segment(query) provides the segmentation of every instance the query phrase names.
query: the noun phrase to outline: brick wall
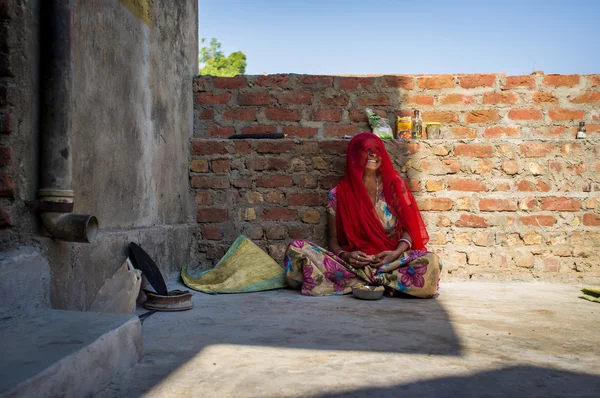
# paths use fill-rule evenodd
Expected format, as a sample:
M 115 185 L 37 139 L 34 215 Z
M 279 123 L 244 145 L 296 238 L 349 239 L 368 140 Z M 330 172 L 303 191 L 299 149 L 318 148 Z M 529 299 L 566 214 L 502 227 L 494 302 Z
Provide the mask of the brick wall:
M 369 130 L 363 108 L 369 106 L 390 120 L 419 108 L 425 120 L 442 122 L 442 140 L 389 141 L 385 145 L 419 201 L 431 236 L 430 249 L 440 254 L 445 262 L 445 279 L 533 279 L 593 283 L 600 283 L 600 263 L 596 248 L 600 245 L 600 160 L 600 75 L 536 75 L 508 76 L 500 74 L 415 76 L 409 75 L 344 77 L 340 76 L 274 75 L 225 78 L 200 77 L 195 80 L 195 134 L 191 144 L 190 183 L 198 206 L 197 221 L 201 225 L 196 248 L 205 267 L 217 261 L 240 232 L 253 239 L 279 261 L 290 239 L 306 238 L 325 245 L 325 196 L 343 175 L 347 141 L 339 137 Z M 232 133 L 260 133 L 287 133 L 286 140 L 226 140 Z M 589 139 L 583 141 L 574 139 L 579 121 L 586 121 Z
M 6 228 L 11 226 L 12 222 L 12 199 L 14 195 L 14 182 L 12 173 L 13 153 L 12 147 L 10 141 L 10 136 L 13 130 L 13 123 L 11 109 L 11 99 L 10 97 L 11 83 L 13 76 L 10 61 L 11 34 L 8 23 L 10 19 L 9 0 L 0 0 L 0 228 Z

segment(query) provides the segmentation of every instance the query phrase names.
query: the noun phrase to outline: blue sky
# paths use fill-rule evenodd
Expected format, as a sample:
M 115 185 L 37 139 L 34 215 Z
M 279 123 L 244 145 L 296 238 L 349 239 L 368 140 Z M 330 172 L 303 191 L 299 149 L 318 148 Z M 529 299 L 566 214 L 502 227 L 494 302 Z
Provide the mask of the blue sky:
M 600 0 L 582 0 L 430 0 L 414 1 L 392 0 L 199 0 L 199 33 L 201 38 L 218 38 L 224 52 L 243 51 L 247 57 L 247 74 L 279 73 L 328 74 L 476 73 L 505 72 L 511 75 L 528 74 L 535 70 L 542 70 L 546 73 L 600 73 Z

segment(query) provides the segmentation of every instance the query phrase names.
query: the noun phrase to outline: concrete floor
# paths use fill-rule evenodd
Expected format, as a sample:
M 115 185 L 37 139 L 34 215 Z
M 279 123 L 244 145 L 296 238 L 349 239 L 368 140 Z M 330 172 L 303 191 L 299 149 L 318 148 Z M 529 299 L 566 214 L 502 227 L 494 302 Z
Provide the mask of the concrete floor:
M 374 302 L 360 301 L 350 296 L 313 298 L 301 296 L 297 291 L 279 291 L 234 295 L 194 295 L 195 309 L 178 313 L 155 313 L 143 322 L 144 356 L 140 363 L 101 393 L 100 397 L 130 397 L 143 395 L 150 397 L 192 396 L 205 397 L 392 397 L 407 396 L 430 397 L 450 396 L 471 397 L 600 397 L 600 304 L 578 299 L 577 287 L 548 284 L 509 284 L 454 283 L 443 284 L 437 300 L 389 298 Z

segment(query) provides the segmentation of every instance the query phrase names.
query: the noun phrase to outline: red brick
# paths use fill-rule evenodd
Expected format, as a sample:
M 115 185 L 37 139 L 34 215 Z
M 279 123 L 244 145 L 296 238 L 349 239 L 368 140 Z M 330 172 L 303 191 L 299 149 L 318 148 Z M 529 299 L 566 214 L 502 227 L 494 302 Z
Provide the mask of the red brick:
M 249 92 L 245 93 L 238 93 L 238 101 L 239 105 L 246 106 L 251 106 L 270 105 L 272 101 L 271 96 L 266 92 Z
M 190 161 L 190 171 L 197 173 L 207 173 L 209 169 L 209 165 L 207 160 L 201 159 L 195 159 Z
M 406 182 L 411 192 L 417 192 L 421 191 L 421 183 L 419 180 L 415 179 L 407 179 Z
M 257 153 L 282 153 L 286 152 L 295 148 L 295 142 L 292 140 L 283 140 L 279 141 L 262 141 L 258 143 L 256 150 Z
M 8 134 L 12 132 L 12 114 L 7 112 L 0 112 L 0 134 Z
M 232 127 L 225 127 L 214 124 L 211 124 L 208 129 L 208 135 L 212 137 L 228 137 L 235 134 L 235 129 Z
M 245 76 L 237 76 L 233 77 L 214 77 L 214 87 L 218 89 L 234 89 L 243 88 L 247 87 L 247 80 Z
M 238 141 L 234 143 L 233 153 L 238 154 L 249 154 L 251 151 L 251 146 L 249 142 L 239 141 L 238 139 Z
M 456 105 L 460 104 L 464 105 L 475 104 L 475 99 L 471 96 L 460 94 L 447 94 L 449 95 L 444 95 L 440 97 L 440 105 Z
M 485 93 L 483 96 L 483 104 L 516 104 L 520 98 L 515 93 L 503 92 L 501 93 Z
M 197 192 L 195 195 L 195 203 L 198 205 L 205 206 L 209 206 L 213 204 L 212 192 L 208 191 L 205 191 L 201 192 Z
M 479 216 L 473 215 L 462 214 L 455 224 L 457 227 L 480 228 L 487 228 L 488 224 L 485 218 Z
M 496 122 L 500 120 L 499 114 L 497 110 L 477 110 L 467 113 L 467 114 L 465 119 L 467 123 L 481 123 Z
M 546 137 L 557 137 L 561 136 L 565 134 L 566 130 L 564 126 L 544 126 L 546 127 L 541 127 L 532 129 L 534 135 Z
M 323 189 L 330 190 L 334 187 L 342 180 L 343 176 L 339 175 L 326 175 L 328 176 L 323 176 L 319 177 L 319 187 Z
M 360 87 L 365 88 L 373 85 L 374 81 L 373 77 L 340 77 L 340 88 L 345 89 L 356 89 Z
M 519 147 L 520 153 L 524 155 L 524 157 L 529 158 L 542 157 L 546 156 L 550 153 L 557 148 L 553 144 L 541 143 L 529 143 L 527 144 L 520 144 Z
M 202 222 L 223 222 L 229 220 L 229 215 L 227 209 L 203 208 L 198 210 L 197 215 L 197 221 Z
M 448 198 L 428 198 L 418 202 L 418 206 L 420 210 L 425 211 L 448 211 L 452 209 L 453 203 L 452 199 Z
M 585 213 L 583 217 L 583 224 L 586 226 L 596 226 L 594 227 L 600 226 L 600 216 L 599 214 L 589 213 Z
M 248 176 L 240 176 L 235 178 L 231 178 L 231 186 L 235 188 L 251 188 L 252 186 L 252 179 L 247 177 Z
M 277 127 L 274 125 L 251 125 L 253 126 L 244 127 L 242 130 L 242 134 L 273 134 L 277 132 Z
M 224 120 L 233 120 L 252 121 L 256 121 L 256 109 L 232 109 L 224 111 Z
M 448 181 L 448 190 L 453 191 L 477 192 L 488 191 L 485 183 L 481 181 L 475 180 L 457 179 L 453 179 Z
M 556 221 L 555 217 L 548 215 L 535 215 L 531 216 L 527 216 L 521 217 L 519 219 L 522 224 L 528 226 L 535 226 L 546 227 L 555 225 Z
M 496 139 L 494 138 L 516 137 L 520 137 L 520 127 L 504 127 L 496 126 L 494 127 L 489 127 L 485 129 L 484 136 L 485 138 Z
M 497 192 L 506 192 L 511 190 L 511 186 L 510 182 L 500 182 L 496 183 L 493 190 Z
M 306 138 L 311 138 L 317 135 L 319 129 L 315 128 L 295 126 L 283 126 L 282 130 L 284 134 L 286 134 L 291 137 Z
M 300 117 L 298 111 L 289 109 L 275 108 L 267 108 L 265 112 L 268 119 L 275 121 L 299 121 Z
M 351 136 L 355 135 L 358 131 L 358 127 L 355 125 L 330 125 L 325 128 L 324 132 L 326 137 L 342 137 L 346 135 L 351 135 Z
M 412 90 L 414 87 L 413 78 L 409 76 L 393 75 L 387 75 L 382 77 L 382 86 L 390 88 L 401 88 L 407 90 Z
M 7 166 L 11 166 L 12 164 L 12 148 L 8 147 L 0 147 L 0 167 Z
M 250 157 L 252 158 L 247 158 L 245 162 L 246 168 L 246 169 L 250 170 L 259 171 L 265 170 L 267 167 L 267 159 L 266 159 L 262 157 Z
M 221 189 L 225 189 L 230 187 L 229 181 L 227 177 L 200 176 L 199 176 L 195 175 L 190 177 L 190 184 L 192 188 L 196 188 Z
M 543 80 L 544 84 L 549 86 L 560 87 L 572 87 L 578 84 L 580 80 L 580 75 L 567 75 L 551 74 L 545 76 Z
M 231 94 L 227 92 L 219 94 L 215 94 L 207 92 L 199 92 L 196 96 L 196 104 L 227 104 L 231 98 Z
M 212 109 L 202 109 L 199 116 L 200 120 L 213 120 L 214 118 L 214 113 Z
M 589 74 L 591 75 L 586 75 L 586 76 L 590 82 L 592 87 L 600 87 L 600 74 Z
M 293 206 L 322 206 L 324 203 L 325 196 L 320 193 L 316 192 L 310 193 L 288 193 L 287 197 L 288 201 L 288 205 Z
M 499 199 L 487 198 L 483 198 L 479 200 L 479 207 L 480 211 L 515 211 L 518 209 L 518 205 L 517 200 L 511 199 Z
M 443 167 L 446 169 L 446 173 L 450 174 L 454 174 L 460 171 L 460 162 L 456 159 L 443 159 L 442 162 Z
M 289 226 L 288 231 L 289 238 L 294 240 L 301 239 L 313 239 L 314 235 L 310 228 L 302 227 L 290 227 Z
M 535 88 L 536 84 L 535 81 L 534 76 L 528 75 L 523 76 L 509 76 L 506 78 L 506 82 L 503 87 L 503 89 L 511 89 L 520 87 Z
M 373 94 L 367 94 L 360 96 L 359 101 L 361 106 L 391 106 L 391 100 L 389 96 L 383 93 L 375 93 Z
M 274 221 L 295 221 L 298 215 L 296 210 L 291 209 L 283 207 L 273 207 L 275 208 L 264 209 L 261 217 L 263 220 Z
M 213 173 L 227 173 L 231 170 L 230 161 L 229 159 L 216 159 L 211 161 L 211 169 Z
M 553 120 L 578 120 L 583 119 L 585 115 L 585 111 L 566 109 L 553 109 L 548 112 L 549 117 Z
M 224 154 L 228 153 L 227 148 L 227 143 L 223 142 L 202 140 L 203 141 L 192 141 L 192 155 L 205 155 L 220 154 Z
M 344 94 L 333 94 L 327 97 L 322 97 L 320 101 L 323 105 L 332 106 L 347 106 L 349 102 L 349 98 L 348 95 Z
M 270 158 L 268 161 L 268 170 L 287 170 L 289 167 L 290 162 L 286 159 L 280 158 L 276 157 L 278 158 Z
M 328 154 L 344 154 L 347 152 L 347 148 L 349 143 L 348 141 L 336 140 L 321 141 L 321 149 L 323 153 Z
M 256 181 L 256 187 L 268 188 L 289 187 L 293 185 L 292 177 L 288 175 L 283 175 L 265 176 L 259 175 Z
M 422 113 L 422 118 L 424 122 L 430 122 L 451 123 L 458 123 L 458 117 L 455 112 L 447 111 L 428 111 Z
M 538 120 L 542 119 L 542 112 L 538 109 L 511 109 L 508 114 L 508 117 L 513 120 Z
M 457 156 L 473 157 L 482 158 L 488 158 L 493 156 L 494 152 L 493 147 L 489 145 L 467 144 L 457 144 L 454 150 L 454 155 Z
M 470 139 L 468 138 L 476 138 L 477 136 L 477 130 L 467 127 L 454 127 L 451 129 L 453 134 L 456 138 Z
M 261 86 L 271 86 L 284 87 L 288 85 L 289 81 L 289 74 L 274 74 L 272 75 L 262 75 L 256 77 L 256 85 Z
M 534 103 L 539 104 L 554 104 L 558 103 L 558 99 L 550 92 L 537 92 L 532 95 L 534 96 L 533 97 Z
M 531 192 L 535 190 L 535 188 L 532 182 L 525 180 L 521 180 L 517 185 L 517 190 L 521 192 Z
M 300 104 L 308 105 L 312 104 L 313 100 L 313 95 L 309 92 L 287 92 L 287 91 L 278 95 L 278 99 L 281 104 L 292 105 L 302 105 Z
M 318 121 L 326 121 L 337 122 L 341 121 L 341 110 L 332 108 L 318 108 L 314 110 L 313 120 Z
M 5 197 L 10 197 L 14 196 L 14 182 L 13 178 L 9 175 L 5 174 L 1 174 L 3 175 L 0 175 L 0 196 Z
M 304 86 L 311 86 L 321 88 L 327 88 L 332 86 L 333 82 L 333 76 L 325 76 L 311 75 L 307 75 L 309 76 L 304 76 L 300 82 Z
M 577 211 L 581 209 L 581 204 L 580 200 L 562 197 L 545 197 L 540 199 L 541 203 L 541 210 L 564 211 Z
M 493 87 L 496 80 L 496 75 L 492 74 L 481 74 L 477 75 L 468 75 L 459 77 L 459 83 L 461 87 L 469 89 L 471 88 L 486 87 Z
M 351 109 L 349 112 L 349 117 L 351 122 L 356 123 L 368 123 L 368 118 L 364 109 Z M 384 118 L 387 118 L 387 112 L 383 110 L 379 110 L 375 109 L 373 111 L 378 115 Z
M 453 75 L 436 75 L 438 76 L 426 77 L 418 77 L 418 87 L 425 89 L 435 89 L 452 88 L 455 86 L 454 79 Z
M 408 105 L 425 105 L 425 106 L 429 105 L 433 106 L 434 104 L 434 96 L 418 95 L 410 96 L 408 95 L 403 97 L 403 104 Z
M 203 239 L 210 240 L 222 240 L 223 236 L 222 232 L 220 230 L 219 226 L 206 226 L 202 227 L 202 235 Z

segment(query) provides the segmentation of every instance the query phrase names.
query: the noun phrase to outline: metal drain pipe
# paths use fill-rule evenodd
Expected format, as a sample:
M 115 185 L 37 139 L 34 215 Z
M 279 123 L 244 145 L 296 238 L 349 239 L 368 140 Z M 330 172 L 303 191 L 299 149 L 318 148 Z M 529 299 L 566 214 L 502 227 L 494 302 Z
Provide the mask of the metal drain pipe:
M 72 80 L 72 52 L 71 48 L 72 24 L 72 0 L 46 0 L 41 3 L 41 129 L 40 152 L 41 158 L 39 199 L 31 207 L 40 212 L 43 225 L 49 234 L 56 239 L 72 242 L 92 242 L 96 237 L 98 229 L 98 221 L 95 216 L 82 214 L 73 214 L 74 194 L 72 187 L 72 152 L 70 140 L 71 121 L 70 119 Z

